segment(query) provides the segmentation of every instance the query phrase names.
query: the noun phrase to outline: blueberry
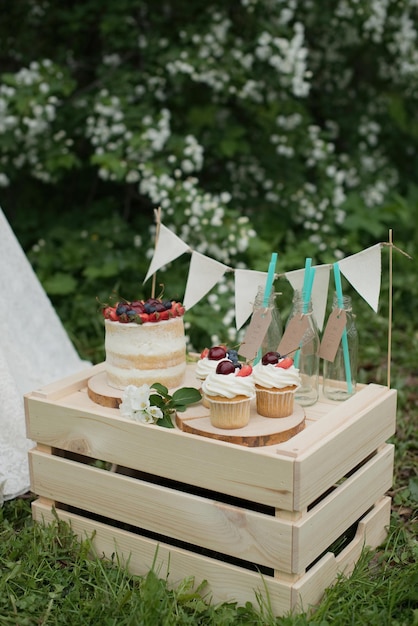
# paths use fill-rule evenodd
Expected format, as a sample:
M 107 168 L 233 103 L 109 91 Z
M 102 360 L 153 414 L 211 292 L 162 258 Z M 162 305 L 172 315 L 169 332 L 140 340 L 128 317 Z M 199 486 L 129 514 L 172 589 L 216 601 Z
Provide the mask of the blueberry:
M 146 313 L 149 314 L 154 313 L 156 309 L 154 304 L 145 303 L 144 308 Z
M 232 349 L 227 351 L 227 357 L 232 361 L 238 361 L 238 352 L 235 350 Z
M 126 313 L 129 319 L 134 319 L 136 317 L 137 313 L 134 309 L 129 309 Z
M 119 303 L 116 309 L 116 314 L 119 316 L 124 314 L 129 310 L 129 306 L 123 303 Z
M 172 308 L 172 302 L 167 300 L 163 301 L 162 303 L 164 306 L 165 310 L 168 310 Z

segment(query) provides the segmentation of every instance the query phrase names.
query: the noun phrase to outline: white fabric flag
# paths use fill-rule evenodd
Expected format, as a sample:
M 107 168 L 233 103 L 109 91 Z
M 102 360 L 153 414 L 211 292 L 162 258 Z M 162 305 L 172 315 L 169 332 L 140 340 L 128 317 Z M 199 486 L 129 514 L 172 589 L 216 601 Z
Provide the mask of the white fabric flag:
M 189 246 L 179 237 L 162 224 L 160 224 L 159 236 L 154 254 L 146 276 L 144 282 L 163 266 L 177 258 L 185 252 L 190 251 Z
M 320 265 L 315 267 L 315 273 L 311 296 L 312 302 L 312 307 L 319 330 L 323 329 L 327 303 L 331 265 Z M 294 290 L 302 291 L 304 279 L 304 269 L 287 272 L 285 275 L 292 286 Z
M 236 329 L 239 330 L 251 315 L 258 290 L 260 286 L 264 287 L 267 279 L 267 272 L 239 269 L 235 269 L 235 309 Z
M 339 267 L 341 272 L 354 288 L 372 308 L 377 313 L 378 307 L 381 284 L 381 244 L 379 243 L 358 253 L 344 259 L 338 262 Z
M 190 310 L 197 302 L 203 298 L 222 277 L 229 268 L 229 267 L 194 250 L 192 253 L 188 276 L 183 304 L 186 310 Z

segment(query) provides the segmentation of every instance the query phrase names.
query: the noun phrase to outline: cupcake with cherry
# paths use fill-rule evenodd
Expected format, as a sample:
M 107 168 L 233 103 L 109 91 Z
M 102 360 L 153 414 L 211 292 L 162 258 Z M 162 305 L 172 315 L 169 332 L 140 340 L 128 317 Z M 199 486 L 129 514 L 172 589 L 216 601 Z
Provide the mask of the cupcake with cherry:
M 294 365 L 293 359 L 288 356 L 281 356 L 278 352 L 272 351 L 264 354 L 261 360 L 253 367 L 253 376 L 255 385 L 257 413 L 265 417 L 276 418 L 287 417 L 293 413 L 294 405 L 294 395 L 301 383 L 299 371 Z
M 202 390 L 210 409 L 210 420 L 213 427 L 224 429 L 236 429 L 245 427 L 249 422 L 251 401 L 255 395 L 255 388 L 252 373 L 253 369 L 250 364 L 242 364 L 237 359 L 233 361 L 229 358 L 223 358 L 218 360 L 216 368 L 208 374 L 202 384 Z
M 228 349 L 225 345 L 217 345 L 210 348 L 206 348 L 201 352 L 200 357 L 197 363 L 195 372 L 196 378 L 203 382 L 209 374 L 215 372 L 219 362 L 226 359 L 235 363 L 239 362 L 237 350 Z M 209 409 L 209 404 L 205 397 L 204 393 L 202 393 L 202 403 Z

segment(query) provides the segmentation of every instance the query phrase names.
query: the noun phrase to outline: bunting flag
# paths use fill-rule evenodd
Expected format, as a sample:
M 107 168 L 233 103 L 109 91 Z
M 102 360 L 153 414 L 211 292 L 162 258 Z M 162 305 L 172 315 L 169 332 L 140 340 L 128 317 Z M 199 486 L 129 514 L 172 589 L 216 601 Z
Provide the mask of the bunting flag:
M 320 265 L 315 267 L 315 274 L 311 297 L 312 301 L 312 307 L 319 330 L 322 330 L 324 323 L 326 312 L 330 273 L 331 265 Z M 302 291 L 305 269 L 301 269 L 285 273 L 285 276 L 290 283 L 294 290 Z
M 173 233 L 161 223 L 157 242 L 153 257 L 144 281 L 145 282 L 157 271 L 163 266 L 177 258 L 186 252 L 190 251 L 190 247 L 179 237 Z
M 226 271 L 231 268 L 196 251 L 193 251 L 192 253 L 188 276 L 183 304 L 188 311 L 212 289 L 217 282 L 222 278 Z
M 381 245 L 380 243 L 339 261 L 338 264 L 341 272 L 354 288 L 370 306 L 377 313 L 381 286 Z
M 241 328 L 251 315 L 254 303 L 259 287 L 265 287 L 268 273 L 244 269 L 234 269 L 193 250 L 180 238 L 160 223 L 159 235 L 152 260 L 144 282 L 160 268 L 186 252 L 192 253 L 184 300 L 185 306 L 188 310 L 207 294 L 222 277 L 226 271 L 233 271 L 235 275 L 235 317 L 237 331 Z M 340 271 L 364 300 L 377 312 L 381 286 L 381 242 L 373 246 L 338 262 Z M 315 276 L 312 291 L 312 301 L 313 309 L 319 329 L 323 329 L 328 297 L 329 281 L 331 265 L 315 266 Z M 304 268 L 284 273 L 294 290 L 302 290 L 305 269 Z
M 267 272 L 263 272 L 243 269 L 235 269 L 235 311 L 236 329 L 239 330 L 245 323 L 252 313 L 254 304 L 259 287 L 264 287 L 267 279 Z

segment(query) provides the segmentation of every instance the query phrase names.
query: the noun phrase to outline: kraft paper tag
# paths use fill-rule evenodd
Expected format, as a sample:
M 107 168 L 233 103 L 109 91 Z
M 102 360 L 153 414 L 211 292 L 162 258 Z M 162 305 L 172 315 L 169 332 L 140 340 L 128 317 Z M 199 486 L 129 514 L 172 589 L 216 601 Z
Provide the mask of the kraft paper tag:
M 288 324 L 278 347 L 278 352 L 283 356 L 296 351 L 301 346 L 311 339 L 314 333 L 310 326 L 308 317 L 305 315 L 297 315 L 290 320 Z
M 328 319 L 319 350 L 319 357 L 328 361 L 333 362 L 335 358 L 346 323 L 346 313 L 344 309 L 334 309 L 331 313 Z
M 238 351 L 239 354 L 248 360 L 254 360 L 266 334 L 272 318 L 272 311 L 268 308 L 264 309 L 256 309 L 253 313 L 242 342 Z

